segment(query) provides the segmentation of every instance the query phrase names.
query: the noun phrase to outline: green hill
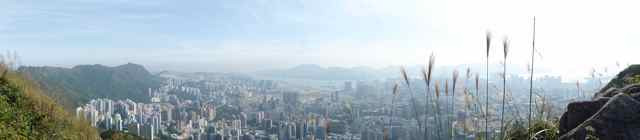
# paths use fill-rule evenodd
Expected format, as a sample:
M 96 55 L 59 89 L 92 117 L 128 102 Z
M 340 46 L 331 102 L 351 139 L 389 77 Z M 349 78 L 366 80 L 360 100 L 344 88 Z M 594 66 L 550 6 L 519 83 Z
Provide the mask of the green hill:
M 37 85 L 20 74 L 15 72 L 7 72 L 4 67 L 0 67 L 0 72 L 3 72 L 0 76 L 0 139 L 91 139 L 99 139 L 97 130 L 84 121 L 74 119 L 75 117 L 67 112 L 47 96 L 43 95 Z
M 46 67 L 22 67 L 17 70 L 30 76 L 33 80 L 37 81 L 47 92 L 47 94 L 51 96 L 63 104 L 73 107 L 95 98 L 100 98 L 123 99 L 128 98 L 138 102 L 144 102 L 148 101 L 147 92 L 149 88 L 157 88 L 160 84 L 160 79 L 146 70 L 143 66 L 131 63 L 114 67 L 110 67 L 101 65 L 80 65 L 72 68 Z

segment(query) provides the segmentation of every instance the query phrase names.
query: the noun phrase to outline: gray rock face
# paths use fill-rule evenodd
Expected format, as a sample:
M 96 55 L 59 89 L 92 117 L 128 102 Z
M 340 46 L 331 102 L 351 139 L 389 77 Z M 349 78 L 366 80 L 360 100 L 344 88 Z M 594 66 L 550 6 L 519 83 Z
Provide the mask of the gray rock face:
M 566 131 L 567 126 L 574 125 L 579 120 L 573 120 L 569 117 L 565 117 L 560 124 L 564 131 L 562 139 L 569 139 L 580 140 L 586 138 L 586 128 L 591 127 L 594 131 L 593 135 L 603 140 L 636 140 L 640 139 L 640 117 L 640 101 L 627 94 L 618 94 L 611 98 L 596 112 L 591 116 L 579 124 L 570 131 Z M 566 115 L 571 113 L 565 113 Z
M 592 101 L 586 101 L 570 103 L 567 108 L 567 112 L 562 115 L 560 122 L 560 134 L 564 134 L 572 130 L 592 116 L 610 99 L 608 98 L 601 98 L 600 100 Z M 578 137 L 582 139 L 586 136 L 586 132 L 584 128 L 580 128 L 580 130 L 576 132 L 575 137 Z
M 572 140 L 582 140 L 586 139 L 588 129 L 593 131 L 592 135 L 603 140 L 640 140 L 640 84 L 627 83 L 628 79 L 640 73 L 640 65 L 633 65 L 621 72 L 613 79 L 599 92 L 595 94 L 593 100 L 571 103 L 567 106 L 567 110 L 562 116 L 560 122 L 560 131 L 561 139 Z

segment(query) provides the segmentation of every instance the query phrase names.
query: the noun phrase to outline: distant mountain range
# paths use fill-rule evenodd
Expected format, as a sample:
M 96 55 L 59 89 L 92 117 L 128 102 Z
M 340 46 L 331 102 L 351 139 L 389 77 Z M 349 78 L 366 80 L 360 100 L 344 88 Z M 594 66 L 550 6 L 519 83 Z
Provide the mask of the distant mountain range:
M 101 65 L 79 65 L 72 68 L 51 67 L 45 66 L 40 67 L 28 66 L 21 67 L 17 70 L 22 73 L 30 76 L 30 78 L 38 82 L 42 88 L 46 90 L 48 95 L 67 107 L 74 107 L 95 98 L 123 99 L 128 98 L 138 102 L 145 102 L 149 99 L 146 97 L 147 89 L 159 87 L 161 82 L 161 77 L 172 78 L 185 78 L 198 79 L 231 76 L 238 78 L 249 78 L 248 75 L 233 73 L 187 73 L 164 71 L 154 75 L 149 72 L 144 66 L 130 63 L 113 67 Z M 400 79 L 400 66 L 392 66 L 376 69 L 364 66 L 347 68 L 343 67 L 324 67 L 313 64 L 303 64 L 287 69 L 259 71 L 250 75 L 264 79 L 287 80 L 319 80 L 328 81 L 351 80 L 361 80 L 365 81 L 369 80 Z M 437 66 L 435 72 L 434 77 L 449 77 L 454 68 L 463 73 L 468 65 L 459 65 L 457 66 Z M 408 72 L 411 77 L 420 77 L 419 73 L 424 66 L 416 65 L 407 67 Z M 475 65 L 470 65 L 475 72 L 481 66 Z
M 29 67 L 31 66 L 20 67 L 18 71 L 29 76 L 40 84 L 40 86 L 46 90 L 48 94 L 54 98 L 63 99 L 69 103 L 74 106 L 84 103 L 92 99 L 97 98 L 123 99 L 128 98 L 138 102 L 144 102 L 148 100 L 147 95 L 148 88 L 155 88 L 160 86 L 160 78 L 153 75 L 141 65 L 129 63 L 123 65 L 112 67 L 101 65 L 79 65 L 72 68 L 48 67 Z
M 282 69 L 261 71 L 255 72 L 256 76 L 269 78 L 272 79 L 293 79 L 316 80 L 371 80 L 392 79 L 396 79 L 400 78 L 400 66 L 390 66 L 377 69 L 363 66 L 350 68 L 340 67 L 324 67 L 313 64 L 303 64 L 287 69 Z M 434 77 L 441 77 L 446 78 L 450 77 L 453 70 L 457 69 L 462 75 L 469 66 L 473 73 L 478 72 L 479 68 L 485 68 L 480 65 L 457 65 L 455 66 L 436 66 L 434 73 Z M 407 66 L 406 69 L 411 77 L 421 77 L 420 73 L 424 66 L 422 65 L 414 65 L 410 66 Z M 520 68 L 514 65 L 508 65 L 513 74 L 523 73 Z M 498 73 L 502 71 L 501 65 L 492 65 L 491 68 L 496 67 L 495 69 L 491 69 L 491 73 Z
M 367 67 L 341 68 L 343 67 L 331 67 L 325 68 L 317 65 L 311 64 L 306 64 L 300 65 L 289 69 L 273 70 L 262 71 L 256 72 L 256 75 L 260 76 L 273 78 L 278 79 L 298 79 L 321 80 L 369 80 L 382 78 L 380 72 L 371 68 Z

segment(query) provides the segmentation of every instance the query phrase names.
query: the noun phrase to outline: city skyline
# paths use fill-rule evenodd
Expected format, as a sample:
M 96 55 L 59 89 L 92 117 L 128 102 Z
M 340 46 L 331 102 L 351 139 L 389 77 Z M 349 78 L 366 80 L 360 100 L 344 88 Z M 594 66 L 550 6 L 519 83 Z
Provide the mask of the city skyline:
M 21 56 L 24 65 L 70 66 L 82 64 L 96 64 L 115 65 L 131 62 L 144 64 L 153 70 L 201 71 L 220 72 L 250 72 L 262 70 L 290 68 L 301 64 L 316 64 L 326 67 L 349 67 L 366 66 L 376 68 L 424 64 L 428 55 L 433 52 L 437 57 L 439 66 L 483 63 L 484 35 L 488 30 L 494 34 L 494 42 L 500 42 L 507 36 L 512 44 L 511 54 L 508 63 L 526 69 L 530 57 L 532 18 L 537 17 L 537 37 L 538 55 L 536 69 L 550 75 L 561 75 L 575 79 L 588 76 L 594 68 L 602 72 L 605 67 L 613 71 L 617 69 L 616 62 L 623 66 L 639 62 L 632 59 L 640 44 L 631 36 L 637 36 L 640 29 L 636 26 L 639 22 L 632 14 L 640 12 L 632 6 L 636 2 L 619 2 L 603 3 L 587 1 L 508 1 L 429 1 L 407 0 L 394 2 L 388 1 L 297 1 L 293 0 L 271 1 L 195 1 L 189 2 L 161 1 L 85 1 L 66 0 L 57 2 L 15 1 L 3 1 L 0 7 L 0 50 L 17 51 Z M 501 63 L 501 43 L 493 43 L 491 63 Z M 564 7 L 573 7 L 569 11 Z
M 640 59 L 635 58 L 640 50 L 639 2 L 619 0 L 606 1 L 572 0 L 270 0 L 64 0 L 47 1 L 26 0 L 0 0 L 0 136 L 5 139 L 47 139 L 220 140 L 457 140 L 480 139 L 487 140 L 518 139 L 640 139 L 635 118 L 640 115 Z

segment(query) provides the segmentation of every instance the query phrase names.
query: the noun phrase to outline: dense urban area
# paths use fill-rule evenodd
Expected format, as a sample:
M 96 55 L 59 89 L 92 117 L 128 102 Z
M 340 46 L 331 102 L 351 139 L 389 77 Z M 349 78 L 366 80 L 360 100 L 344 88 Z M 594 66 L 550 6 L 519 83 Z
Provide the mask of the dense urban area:
M 158 88 L 148 88 L 147 93 L 148 102 L 136 102 L 129 99 L 118 100 L 105 98 L 93 99 L 76 109 L 76 117 L 86 119 L 93 126 L 103 130 L 116 130 L 138 135 L 147 139 L 241 140 L 299 140 L 320 139 L 343 140 L 369 140 L 382 139 L 387 132 L 391 140 L 409 140 L 423 137 L 418 128 L 420 124 L 412 118 L 411 101 L 411 94 L 423 95 L 425 91 L 425 85 L 413 84 L 410 91 L 405 85 L 400 84 L 398 98 L 394 98 L 393 85 L 402 82 L 400 78 L 396 79 L 361 81 L 318 81 L 311 84 L 291 84 L 296 81 L 278 80 L 261 80 L 238 74 L 161 72 L 162 86 Z M 454 104 L 456 110 L 449 114 L 443 114 L 442 122 L 451 122 L 451 126 L 430 125 L 431 129 L 449 128 L 453 137 L 470 139 L 480 134 L 482 117 L 471 112 L 483 111 L 480 104 L 469 104 L 467 100 L 482 97 L 474 87 L 472 78 L 464 77 L 457 84 L 458 94 L 443 95 L 438 102 Z M 586 99 L 602 83 L 596 78 L 584 83 L 572 83 L 562 82 L 560 77 L 545 76 L 535 80 L 536 84 L 536 110 L 547 110 L 540 116 L 558 117 L 568 102 Z M 528 79 L 512 74 L 509 79 L 507 118 L 523 118 L 527 108 Z M 496 103 L 489 108 L 494 108 L 489 123 L 493 134 L 499 133 L 498 114 L 500 104 Z M 501 89 L 492 84 L 489 89 L 497 95 Z M 446 110 L 453 106 L 443 103 L 439 110 Z M 497 96 L 491 96 L 491 102 L 498 102 Z M 418 83 L 420 79 L 412 77 L 411 81 Z M 501 79 L 491 79 L 492 83 Z M 420 97 L 418 102 L 424 102 Z

